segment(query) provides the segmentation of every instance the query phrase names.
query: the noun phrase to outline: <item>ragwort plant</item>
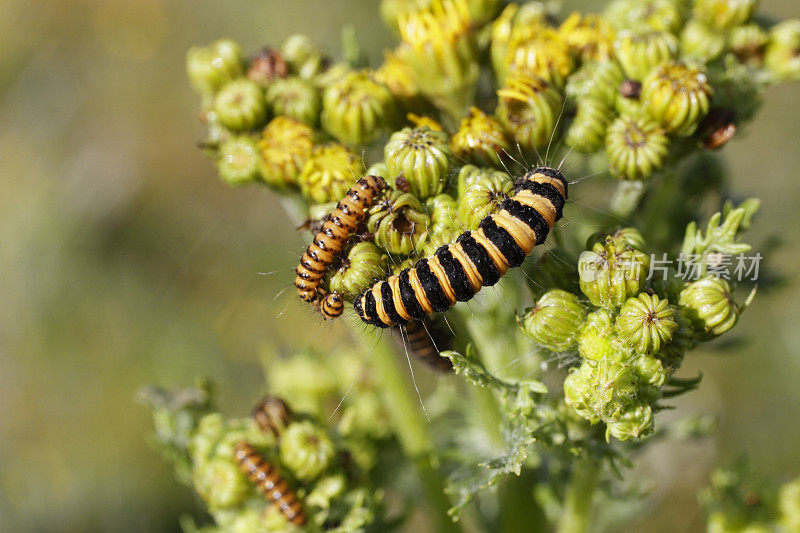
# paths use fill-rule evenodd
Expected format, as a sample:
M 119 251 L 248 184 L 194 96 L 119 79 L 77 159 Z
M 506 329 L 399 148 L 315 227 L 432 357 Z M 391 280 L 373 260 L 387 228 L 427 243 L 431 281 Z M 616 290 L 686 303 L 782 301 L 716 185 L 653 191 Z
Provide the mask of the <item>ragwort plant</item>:
M 681 434 L 657 420 L 671 399 L 701 385 L 701 376 L 681 375 L 681 364 L 696 346 L 728 334 L 753 298 L 760 258 L 742 238 L 758 208 L 758 199 L 730 202 L 717 152 L 753 118 L 766 86 L 800 78 L 800 21 L 773 22 L 755 14 L 755 0 L 614 0 L 599 14 L 561 14 L 540 2 L 505 4 L 498 0 L 382 0 L 381 17 L 399 41 L 379 65 L 367 66 L 351 27 L 344 32 L 344 58 L 330 58 L 310 38 L 300 34 L 248 56 L 236 42 L 225 38 L 187 52 L 187 74 L 201 98 L 202 146 L 226 184 L 270 188 L 301 227 L 323 233 L 310 268 L 318 298 L 333 294 L 347 305 L 342 323 L 352 330 L 353 345 L 335 346 L 325 357 L 302 346 L 274 347 L 262 356 L 269 397 L 254 417 L 228 418 L 215 411 L 209 385 L 181 391 L 144 390 L 156 424 L 154 443 L 174 465 L 179 480 L 195 489 L 210 516 L 200 525 L 186 518 L 185 531 L 379 531 L 400 527 L 419 503 L 437 530 L 480 529 L 586 531 L 605 522 L 598 500 L 624 497 L 615 479 L 649 440 Z M 382 334 L 359 324 L 350 307 L 375 282 L 412 266 L 509 207 L 508 199 L 523 190 L 521 176 L 538 165 L 567 178 L 570 192 L 592 186 L 595 208 L 569 200 L 547 244 L 477 298 L 410 328 Z M 711 531 L 742 531 L 747 525 L 796 531 L 800 511 L 797 480 L 773 491 L 768 507 L 758 507 L 735 473 L 719 472 L 703 497 Z M 381 176 L 389 186 L 359 215 L 327 218 L 359 177 Z M 410 345 L 444 374 L 421 408 L 402 367 Z M 433 289 L 444 290 L 458 269 L 439 260 L 439 281 L 413 286 L 401 301 L 424 301 Z M 354 224 L 329 254 L 332 234 L 323 223 L 341 226 L 344 217 Z M 260 468 L 238 465 L 234 451 L 249 443 Z M 457 268 L 481 270 L 477 256 L 493 248 L 484 243 Z M 615 183 L 613 192 L 596 186 Z

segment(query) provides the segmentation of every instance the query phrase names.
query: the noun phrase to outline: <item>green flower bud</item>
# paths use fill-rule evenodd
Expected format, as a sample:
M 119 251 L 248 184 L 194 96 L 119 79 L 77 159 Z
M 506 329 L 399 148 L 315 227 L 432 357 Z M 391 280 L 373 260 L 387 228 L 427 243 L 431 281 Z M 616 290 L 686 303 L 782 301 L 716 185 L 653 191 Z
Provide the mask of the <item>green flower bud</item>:
M 631 227 L 624 227 L 610 234 L 603 232 L 598 232 L 590 236 L 587 240 L 586 249 L 591 248 L 596 244 L 605 244 L 609 242 L 614 245 L 617 249 L 624 249 L 630 247 L 640 251 L 644 251 L 646 244 L 644 239 L 640 232 L 635 228 Z
M 580 152 L 591 153 L 598 151 L 604 146 L 605 136 L 608 124 L 614 113 L 612 109 L 600 101 L 592 99 L 584 99 L 578 102 L 577 112 L 565 135 L 566 144 Z
M 681 0 L 615 0 L 607 5 L 604 12 L 607 19 L 619 30 L 638 30 L 643 31 L 652 30 L 676 33 L 682 27 Z
M 427 200 L 426 207 L 430 218 L 429 233 L 429 237 L 422 250 L 422 255 L 426 256 L 430 256 L 442 245 L 454 242 L 461 232 L 461 228 L 458 223 L 457 218 L 458 203 L 448 194 L 440 194 Z
M 780 524 L 787 531 L 796 531 L 800 530 L 800 477 L 784 484 L 779 488 L 778 505 L 780 513 Z
M 408 255 L 421 249 L 428 236 L 429 218 L 423 206 L 417 198 L 412 194 L 399 191 L 391 191 L 386 196 L 384 200 L 377 203 L 369 211 L 369 216 L 367 224 L 368 230 L 374 234 L 376 244 L 391 254 Z
M 394 182 L 395 177 L 390 174 L 388 167 L 385 162 L 381 161 L 370 166 L 366 171 L 365 175 L 370 175 L 384 177 L 387 182 Z
M 635 80 L 627 79 L 620 84 L 616 96 L 614 104 L 615 110 L 624 118 L 637 118 L 646 116 L 640 101 L 641 83 Z
M 657 352 L 672 340 L 673 333 L 679 328 L 674 319 L 675 310 L 669 307 L 669 301 L 660 299 L 656 296 L 642 293 L 635 297 L 628 299 L 621 308 L 615 322 L 615 329 L 621 340 L 640 354 L 652 354 Z
M 304 79 L 311 79 L 323 71 L 325 67 L 325 56 L 309 37 L 301 34 L 294 34 L 287 38 L 281 47 L 281 52 L 285 60 L 288 64 L 292 73 Z
M 246 74 L 247 78 L 257 83 L 264 88 L 268 87 L 274 80 L 285 78 L 289 75 L 289 69 L 280 51 L 272 48 L 264 48 L 250 60 Z
M 384 160 L 392 176 L 402 176 L 408 188 L 407 192 L 411 193 L 422 200 L 442 192 L 447 182 L 451 155 L 447 135 L 442 132 L 434 131 L 426 127 L 406 128 L 393 134 L 384 148 Z
M 340 81 L 348 74 L 354 70 L 348 63 L 340 62 L 331 66 L 311 79 L 312 85 L 319 90 L 323 90 L 328 87 Z
M 261 156 L 257 142 L 247 136 L 237 136 L 226 141 L 221 144 L 218 151 L 217 169 L 221 178 L 231 185 L 238 185 L 255 181 L 260 177 Z
M 728 37 L 729 47 L 741 62 L 749 65 L 753 67 L 759 67 L 762 63 L 766 47 L 770 39 L 768 33 L 757 24 L 753 23 L 733 28 L 730 32 Z
M 398 258 L 394 258 L 394 262 L 390 265 L 390 269 L 392 274 L 398 275 L 407 268 L 411 268 L 418 262 L 419 258 L 418 256 L 411 256 L 398 261 Z
M 451 150 L 456 156 L 479 165 L 488 166 L 495 166 L 501 163 L 500 152 L 507 152 L 510 146 L 500 123 L 476 107 L 471 107 L 469 116 L 463 119 L 460 124 L 459 129 L 453 136 L 451 140 Z
M 346 258 L 342 262 L 341 266 L 334 272 L 330 279 L 329 286 L 330 291 L 340 293 L 346 300 L 351 301 L 357 295 L 361 293 L 373 283 L 375 279 L 384 277 L 386 270 L 386 257 L 377 246 L 369 242 L 361 242 L 354 245 L 349 251 Z
M 644 179 L 662 166 L 664 158 L 668 151 L 668 140 L 660 126 L 647 118 L 619 117 L 609 126 L 606 137 L 606 154 L 608 158 L 611 173 L 619 178 L 631 180 Z
M 524 148 L 533 149 L 545 145 L 551 137 L 554 130 L 557 116 L 561 108 L 561 98 L 558 92 L 542 79 L 516 74 L 508 77 L 505 87 L 497 91 L 499 100 L 496 113 L 498 120 L 520 143 Z
M 585 312 L 579 300 L 574 294 L 558 289 L 554 289 L 544 294 L 536 303 L 535 307 L 527 309 L 522 317 L 518 317 L 517 321 L 523 333 L 542 346 L 553 352 L 559 352 L 566 351 L 576 346 L 578 341 L 578 333 L 585 316 Z
M 788 20 L 775 25 L 770 31 L 770 40 L 766 49 L 764 61 L 767 68 L 777 80 L 800 80 L 800 20 Z
M 577 12 L 572 12 L 559 28 L 559 33 L 575 55 L 585 62 L 592 61 L 609 61 L 613 56 L 613 43 L 615 36 L 614 29 L 608 20 L 601 16 L 591 14 L 583 15 Z
M 757 0 L 696 0 L 694 8 L 694 17 L 719 30 L 729 29 L 746 23 L 752 15 L 757 5 Z
M 231 454 L 231 458 L 217 457 L 196 464 L 193 474 L 192 482 L 195 489 L 200 496 L 206 503 L 211 511 L 239 506 L 246 498 L 251 488 L 247 479 L 240 471 L 237 464 L 233 460 Z
M 685 59 L 702 62 L 708 62 L 720 56 L 723 52 L 725 48 L 725 37 L 717 30 L 711 28 L 701 21 L 696 19 L 689 20 L 680 35 L 680 45 L 681 57 Z
M 559 32 L 549 27 L 543 27 L 534 32 L 520 32 L 512 35 L 504 70 L 496 73 L 498 80 L 505 80 L 507 76 L 513 74 L 539 78 L 556 88 L 562 88 L 567 76 L 573 71 L 575 66 L 570 47 Z
M 595 100 L 610 107 L 615 103 L 618 88 L 625 78 L 616 60 L 586 63 L 577 71 L 569 77 L 565 89 L 566 95 L 580 104 L 585 99 Z
M 353 71 L 325 89 L 323 96 L 323 107 L 321 122 L 324 129 L 342 143 L 349 145 L 357 145 L 366 144 L 376 139 L 385 125 L 390 121 L 393 115 L 393 106 L 392 95 L 386 87 L 373 80 L 367 71 Z
M 508 198 L 513 195 L 514 183 L 513 179 L 506 173 L 492 169 L 479 169 L 468 164 L 460 170 L 459 177 L 459 189 L 463 192 L 460 197 L 458 207 L 458 219 L 464 229 L 477 229 L 478 225 L 482 219 L 490 214 L 499 212 L 501 203 Z
M 607 426 L 608 434 L 622 441 L 633 439 L 638 439 L 653 432 L 653 424 L 652 409 L 649 405 L 631 404 L 614 420 L 608 422 Z
M 365 391 L 352 399 L 343 411 L 337 427 L 343 436 L 368 436 L 374 439 L 384 438 L 390 435 L 391 428 L 380 399 L 377 393 L 370 391 Z
M 711 336 L 719 335 L 731 329 L 737 323 L 739 310 L 732 297 L 732 290 L 726 280 L 713 277 L 708 277 L 689 284 L 681 293 L 679 303 L 689 318 L 701 329 Z
M 639 293 L 643 287 L 648 270 L 649 260 L 647 255 L 631 248 L 619 249 L 609 242 L 605 245 L 596 244 L 591 251 L 587 251 L 582 253 L 578 263 L 581 290 L 595 306 L 611 309 L 621 306 L 630 297 Z
M 654 356 L 649 354 L 638 354 L 633 363 L 633 364 L 638 375 L 640 383 L 653 388 L 657 388 L 663 386 L 668 376 L 666 371 L 663 366 L 662 362 Z M 657 397 L 652 400 L 657 400 Z
M 220 89 L 214 100 L 214 108 L 221 123 L 227 128 L 235 131 L 250 130 L 262 125 L 267 115 L 267 110 L 262 89 L 258 84 L 245 78 L 240 78 L 229 82 Z
M 343 495 L 347 488 L 346 478 L 343 475 L 339 474 L 322 478 L 315 483 L 313 488 L 304 501 L 305 505 L 310 508 L 329 509 L 333 503 L 333 501 Z
M 598 361 L 604 358 L 612 358 L 616 350 L 613 344 L 613 315 L 605 309 L 601 309 L 588 314 L 579 335 L 579 343 L 578 347 L 579 355 L 583 358 L 592 361 Z
M 569 406 L 581 417 L 593 424 L 601 421 L 601 418 L 595 411 L 592 404 L 593 396 L 593 387 L 591 381 L 595 370 L 588 364 L 583 364 L 578 368 L 573 368 L 565 379 L 563 387 L 565 400 L 565 403 Z
M 302 196 L 315 203 L 322 203 L 340 200 L 354 183 L 361 166 L 358 156 L 353 152 L 341 145 L 333 143 L 314 147 L 309 156 L 298 179 Z
M 270 121 L 266 127 L 258 144 L 262 155 L 262 166 L 261 171 L 262 177 L 267 184 L 276 187 L 283 187 L 295 184 L 298 176 L 308 158 L 311 154 L 314 143 L 314 132 L 310 127 L 291 118 L 279 116 Z
M 316 88 L 309 82 L 296 77 L 291 77 L 284 79 L 278 79 L 271 83 L 266 92 L 266 100 L 275 115 L 282 115 L 291 117 L 312 126 L 317 122 L 320 110 L 320 96 Z
M 458 205 L 455 200 L 449 194 L 440 194 L 425 201 L 430 218 L 430 233 L 437 234 L 443 231 L 458 230 L 456 220 Z
M 241 48 L 235 41 L 224 39 L 216 41 L 207 47 L 191 47 L 187 54 L 186 63 L 187 74 L 194 89 L 199 93 L 205 95 L 213 94 L 221 87 L 230 81 L 242 75 L 244 59 Z
M 689 67 L 677 62 L 667 62 L 654 69 L 643 82 L 641 95 L 643 104 L 650 116 L 659 121 L 668 133 L 680 136 L 687 136 L 692 134 L 701 120 L 708 112 L 713 91 L 704 72 L 694 67 Z
M 334 445 L 327 432 L 308 421 L 291 423 L 283 433 L 280 451 L 280 461 L 300 480 L 311 480 L 319 476 L 333 461 L 336 451 Z
M 656 66 L 677 56 L 678 44 L 676 37 L 669 33 L 661 31 L 646 31 L 642 32 L 622 31 L 618 36 L 614 44 L 616 56 L 626 76 L 633 79 L 641 81 Z
M 330 402 L 338 402 L 339 387 L 335 376 L 321 362 L 320 355 L 313 353 L 300 352 L 270 365 L 266 374 L 268 385 L 267 390 L 276 395 L 286 398 L 291 398 L 292 409 L 296 412 L 304 412 L 326 417 L 330 414 L 327 410 Z

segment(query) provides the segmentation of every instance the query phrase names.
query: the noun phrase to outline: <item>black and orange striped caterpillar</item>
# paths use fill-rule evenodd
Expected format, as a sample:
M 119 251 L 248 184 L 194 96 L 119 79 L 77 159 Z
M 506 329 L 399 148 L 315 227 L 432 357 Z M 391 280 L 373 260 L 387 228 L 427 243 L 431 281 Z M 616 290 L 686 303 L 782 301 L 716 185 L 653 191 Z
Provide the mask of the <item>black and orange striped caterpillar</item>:
M 241 441 L 234 446 L 234 456 L 241 469 L 258 488 L 264 493 L 268 500 L 276 504 L 288 521 L 299 526 L 306 524 L 306 516 L 297 498 L 275 467 L 270 464 L 248 443 Z
M 342 314 L 344 304 L 342 296 L 335 292 L 329 293 L 320 286 L 322 278 L 348 240 L 349 236 L 356 231 L 359 224 L 365 218 L 367 210 L 381 191 L 386 187 L 384 178 L 376 176 L 368 176 L 358 180 L 336 207 L 326 220 L 303 255 L 296 269 L 295 285 L 301 299 L 310 303 L 320 312 L 325 319 L 334 319 Z
M 489 215 L 480 222 L 478 229 L 462 233 L 454 243 L 445 245 L 436 250 L 431 258 L 423 258 L 412 267 L 375 283 L 354 301 L 354 308 L 363 322 L 382 328 L 404 324 L 450 308 L 459 301 L 468 301 L 484 286 L 494 285 L 510 268 L 520 266 L 535 246 L 543 243 L 556 221 L 560 219 L 567 196 L 567 182 L 559 170 L 541 165 L 526 173 L 517 183 L 514 196 L 503 201 L 498 213 Z
M 273 434 L 278 439 L 283 430 L 293 420 L 293 415 L 287 404 L 280 398 L 272 396 L 265 396 L 258 401 L 251 411 L 251 416 L 262 431 Z

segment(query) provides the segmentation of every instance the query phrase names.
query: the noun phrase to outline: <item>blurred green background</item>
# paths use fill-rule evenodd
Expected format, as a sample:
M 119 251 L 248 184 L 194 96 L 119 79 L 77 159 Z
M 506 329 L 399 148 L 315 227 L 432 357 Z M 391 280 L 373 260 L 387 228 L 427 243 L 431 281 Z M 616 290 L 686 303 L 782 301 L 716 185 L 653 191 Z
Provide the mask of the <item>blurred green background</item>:
M 257 355 L 260 345 L 298 343 L 310 331 L 339 336 L 341 327 L 324 325 L 288 296 L 273 298 L 292 281 L 291 270 L 303 245 L 274 200 L 258 188 L 223 187 L 195 144 L 202 132 L 197 119 L 198 101 L 184 78 L 185 49 L 223 36 L 238 39 L 248 51 L 280 42 L 292 32 L 305 32 L 336 54 L 342 24 L 353 23 L 374 64 L 391 37 L 379 24 L 377 1 L 171 0 L 39 1 L 0 1 L 0 343 L 0 531 L 177 531 L 179 514 L 195 509 L 191 494 L 175 482 L 170 468 L 148 447 L 149 413 L 133 400 L 141 384 L 190 385 L 198 374 L 213 376 L 220 386 L 220 404 L 227 412 L 244 414 L 263 383 Z M 702 369 L 705 378 L 700 389 L 675 402 L 678 414 L 708 413 L 719 416 L 719 429 L 707 440 L 684 444 L 656 442 L 642 455 L 630 475 L 652 489 L 640 520 L 621 529 L 654 531 L 703 530 L 703 519 L 695 497 L 713 467 L 727 464 L 743 451 L 762 475 L 800 475 L 800 302 L 796 296 L 800 283 L 800 84 L 771 88 L 755 121 L 723 151 L 737 195 L 759 195 L 764 205 L 749 240 L 758 244 L 777 239 L 764 264 L 785 279 L 785 286 L 761 292 L 735 331 L 739 341 L 693 353 L 683 372 L 688 376 Z M 800 16 L 796 0 L 764 0 L 761 12 L 781 18 Z M 587 8 L 591 3 L 567 2 L 567 7 Z

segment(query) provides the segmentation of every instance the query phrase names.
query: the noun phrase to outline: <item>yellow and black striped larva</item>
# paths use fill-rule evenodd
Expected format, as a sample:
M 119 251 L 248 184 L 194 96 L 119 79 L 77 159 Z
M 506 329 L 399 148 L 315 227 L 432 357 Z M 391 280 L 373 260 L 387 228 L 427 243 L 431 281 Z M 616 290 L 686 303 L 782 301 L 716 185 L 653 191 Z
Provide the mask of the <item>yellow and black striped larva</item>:
M 287 404 L 281 398 L 270 396 L 265 396 L 257 402 L 252 410 L 251 414 L 254 420 L 261 430 L 266 433 L 270 433 L 277 437 L 279 437 L 283 430 L 291 421 L 293 417 L 292 413 Z
M 557 169 L 541 165 L 526 173 L 517 183 L 514 195 L 502 202 L 499 213 L 489 215 L 481 221 L 477 230 L 464 232 L 454 243 L 442 246 L 429 258 L 422 259 L 413 266 L 374 284 L 355 300 L 354 307 L 362 321 L 381 328 L 407 323 L 450 308 L 458 301 L 468 301 L 484 286 L 494 285 L 510 268 L 519 266 L 536 245 L 543 243 L 556 221 L 560 219 L 567 196 L 567 181 Z
M 332 319 L 341 315 L 343 308 L 343 298 L 335 293 L 329 294 L 320 287 L 321 281 L 327 270 L 332 264 L 336 256 L 346 244 L 350 235 L 356 231 L 360 222 L 365 218 L 367 210 L 386 185 L 382 177 L 368 176 L 358 180 L 337 205 L 304 253 L 296 270 L 295 286 L 301 299 L 314 304 L 325 319 Z
M 241 469 L 258 488 L 264 493 L 268 500 L 277 505 L 288 521 L 299 526 L 306 524 L 306 516 L 297 498 L 275 467 L 268 463 L 251 445 L 243 441 L 237 443 L 234 448 L 234 456 Z
M 453 372 L 452 364 L 450 360 L 440 355 L 440 350 L 448 349 L 447 342 L 444 335 L 438 335 L 438 330 L 436 325 L 428 319 L 422 320 L 414 320 L 406 324 L 404 333 L 398 329 L 401 335 L 404 335 L 408 343 L 408 348 L 412 356 L 419 360 L 433 370 L 442 373 Z

